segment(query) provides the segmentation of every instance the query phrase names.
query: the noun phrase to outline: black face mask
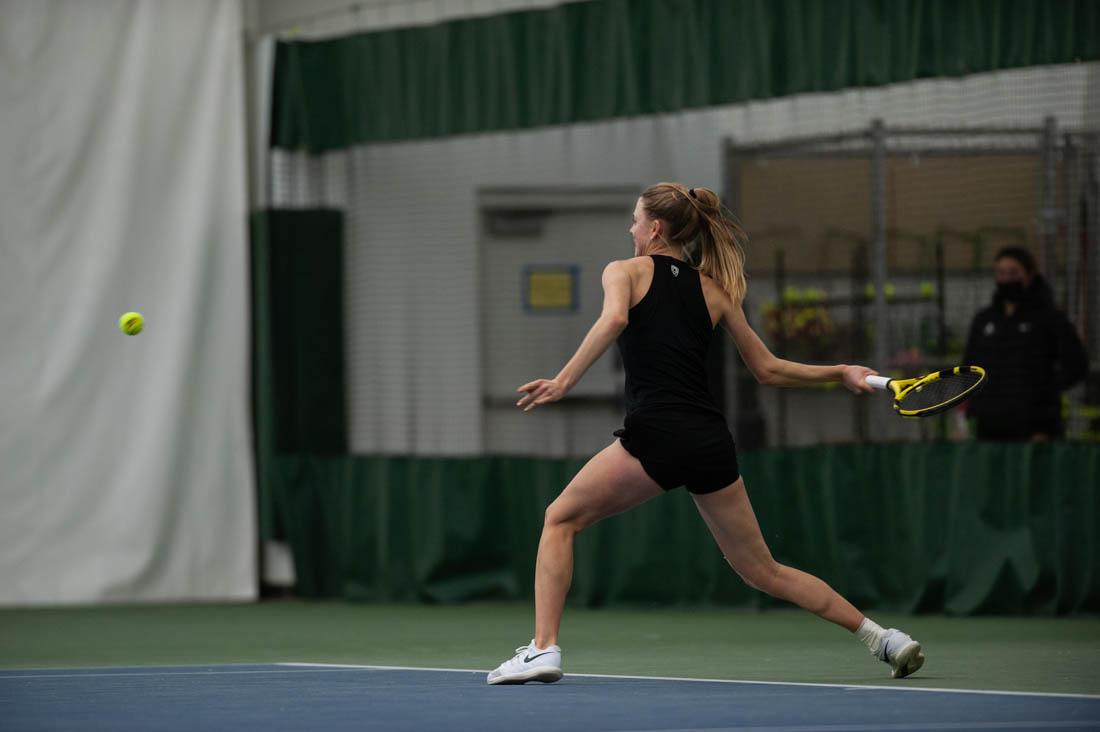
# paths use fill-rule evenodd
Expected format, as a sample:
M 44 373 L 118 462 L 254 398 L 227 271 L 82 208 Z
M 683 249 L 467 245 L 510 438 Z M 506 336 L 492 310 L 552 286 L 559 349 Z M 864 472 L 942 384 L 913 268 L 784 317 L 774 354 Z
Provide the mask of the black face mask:
M 1020 303 L 1026 298 L 1026 291 L 1022 282 L 1016 281 L 1004 283 L 997 283 L 996 288 L 995 297 L 998 301 Z

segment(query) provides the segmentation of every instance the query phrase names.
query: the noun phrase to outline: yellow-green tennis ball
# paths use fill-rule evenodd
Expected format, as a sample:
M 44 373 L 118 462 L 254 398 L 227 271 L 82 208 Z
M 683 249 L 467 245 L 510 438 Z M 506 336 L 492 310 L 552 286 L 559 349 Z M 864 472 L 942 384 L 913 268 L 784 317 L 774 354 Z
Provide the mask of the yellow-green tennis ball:
M 135 312 L 127 312 L 120 317 L 118 325 L 120 330 L 125 334 L 131 336 L 136 335 L 142 331 L 144 322 L 143 316 L 139 313 Z
M 920 295 L 925 298 L 932 298 L 935 294 L 935 285 L 929 281 L 922 281 L 919 287 Z

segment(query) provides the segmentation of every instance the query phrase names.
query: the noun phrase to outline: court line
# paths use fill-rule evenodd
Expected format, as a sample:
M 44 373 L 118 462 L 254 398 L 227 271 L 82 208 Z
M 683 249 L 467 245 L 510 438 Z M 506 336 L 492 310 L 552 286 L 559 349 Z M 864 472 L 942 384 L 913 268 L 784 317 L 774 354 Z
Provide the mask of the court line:
M 262 669 L 239 669 L 230 664 L 217 668 L 197 668 L 192 671 L 159 671 L 154 669 L 165 668 L 179 669 L 196 668 L 187 666 L 149 667 L 148 672 L 141 667 L 85 667 L 89 669 L 101 669 L 105 673 L 29 673 L 7 674 L 0 670 L 0 679 L 19 679 L 97 677 L 227 675 L 287 673 L 315 671 L 366 670 L 387 670 L 487 674 L 485 670 L 456 668 L 293 662 L 275 662 Z M 1100 700 L 1100 694 L 1090 694 L 961 689 L 925 687 L 818 683 L 814 682 L 789 682 L 681 677 L 571 673 L 566 676 L 617 679 L 674 681 L 730 684 L 835 688 L 851 691 L 874 690 L 998 695 L 1037 697 L 1076 698 Z M 110 669 L 128 668 L 130 672 L 110 671 Z M 56 669 L 70 671 L 76 669 Z
M 483 670 L 471 669 L 293 662 L 265 663 L 266 668 L 238 668 L 254 664 L 227 664 L 212 668 L 189 666 L 113 667 L 83 667 L 97 672 L 89 673 L 24 673 L 7 675 L 0 668 L 0 681 L 8 679 L 79 678 L 114 677 L 251 675 L 336 672 L 350 670 L 414 671 L 485 674 Z M 1100 724 L 1100 720 L 1043 720 L 988 722 L 965 722 L 877 723 L 873 725 L 806 725 L 754 727 L 738 727 L 738 732 L 828 732 L 888 730 L 904 731 L 909 730 L 1024 729 L 1039 726 L 1051 728 L 1066 728 Z M 876 690 L 1023 696 L 1028 697 L 1052 697 L 1100 699 L 1100 695 L 1060 693 L 951 689 L 916 687 L 766 681 L 577 673 L 569 675 L 588 678 L 651 680 L 756 685 L 837 688 L 849 691 Z M 694 728 L 686 729 L 645 730 L 645 732 L 726 732 L 734 728 L 721 727 L 705 729 Z M 113 672 L 108 669 L 128 669 L 130 672 Z M 182 669 L 193 668 L 189 671 L 156 669 Z
M 851 691 L 874 690 L 999 695 L 1038 697 L 1080 698 L 1100 700 L 1100 694 L 1092 694 L 961 689 L 928 687 L 819 683 L 809 682 L 789 682 L 680 677 L 625 675 L 579 673 L 567 673 L 566 678 L 571 676 L 593 678 L 675 681 L 718 683 L 838 688 Z M 417 671 L 487 673 L 485 670 L 445 668 L 367 665 L 283 662 L 275 665 L 298 667 Z
M 770 726 L 701 728 L 652 729 L 636 730 L 632 732 L 847 732 L 851 731 L 864 732 L 873 732 L 877 730 L 979 730 L 1058 728 L 1080 729 L 1084 726 L 1099 724 L 1100 720 L 1036 720 L 1030 721 L 978 722 L 907 723 L 822 725 Z
M 284 674 L 346 670 L 349 667 L 317 668 L 286 668 L 295 664 L 271 663 L 272 668 L 231 670 L 220 669 L 185 671 L 159 671 L 154 669 L 163 668 L 188 668 L 187 666 L 171 667 L 150 667 L 151 671 L 88 673 L 33 673 L 7 674 L 0 670 L 0 681 L 10 679 L 73 678 L 124 677 L 172 676 L 219 675 L 264 674 Z M 87 667 L 91 668 L 114 668 L 140 669 L 144 667 Z M 32 669 L 22 669 L 27 671 Z

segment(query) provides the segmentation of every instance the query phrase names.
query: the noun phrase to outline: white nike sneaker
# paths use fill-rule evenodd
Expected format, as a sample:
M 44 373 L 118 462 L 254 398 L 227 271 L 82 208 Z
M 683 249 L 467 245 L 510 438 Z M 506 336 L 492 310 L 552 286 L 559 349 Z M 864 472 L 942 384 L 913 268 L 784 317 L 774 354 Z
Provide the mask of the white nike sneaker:
M 892 667 L 892 678 L 903 678 L 915 672 L 921 668 L 925 660 L 920 643 L 914 640 L 908 635 L 894 628 L 889 628 L 884 637 L 877 652 L 871 651 L 875 656 Z
M 532 680 L 548 683 L 556 682 L 562 678 L 561 663 L 561 649 L 557 644 L 543 650 L 536 647 L 534 638 L 529 645 L 517 648 L 515 656 L 503 663 L 488 674 L 487 683 L 491 685 L 500 684 L 522 684 Z

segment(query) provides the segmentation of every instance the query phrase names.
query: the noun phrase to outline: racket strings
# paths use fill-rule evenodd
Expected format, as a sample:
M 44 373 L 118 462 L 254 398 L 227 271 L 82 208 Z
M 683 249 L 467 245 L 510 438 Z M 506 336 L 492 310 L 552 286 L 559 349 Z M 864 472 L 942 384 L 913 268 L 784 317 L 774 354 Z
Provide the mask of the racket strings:
M 957 399 L 972 389 L 982 378 L 982 374 L 971 372 L 945 374 L 939 378 L 911 390 L 903 396 L 899 403 L 900 408 L 907 410 L 922 410 L 939 406 Z

